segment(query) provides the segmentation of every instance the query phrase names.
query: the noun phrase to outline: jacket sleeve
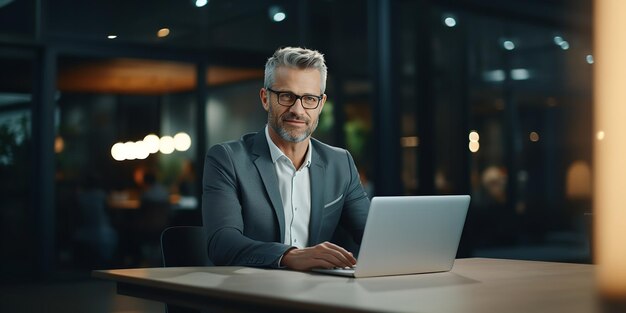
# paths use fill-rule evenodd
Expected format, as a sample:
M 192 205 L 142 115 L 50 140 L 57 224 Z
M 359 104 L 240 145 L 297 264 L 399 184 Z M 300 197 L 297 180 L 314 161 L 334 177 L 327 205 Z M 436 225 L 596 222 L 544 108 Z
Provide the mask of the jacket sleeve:
M 291 247 L 282 243 L 257 241 L 245 236 L 241 204 L 238 196 L 239 192 L 239 184 L 232 157 L 232 150 L 226 145 L 217 145 L 208 150 L 205 160 L 203 178 L 202 211 L 204 227 L 208 234 L 207 247 L 209 259 L 216 265 L 270 267 L 279 268 L 278 263 L 282 255 Z
M 351 235 L 354 241 L 358 244 L 360 244 L 363 236 L 363 233 L 369 210 L 370 201 L 360 181 L 359 175 L 353 159 L 349 152 L 345 150 L 349 172 L 349 181 L 345 201 L 340 222 Z

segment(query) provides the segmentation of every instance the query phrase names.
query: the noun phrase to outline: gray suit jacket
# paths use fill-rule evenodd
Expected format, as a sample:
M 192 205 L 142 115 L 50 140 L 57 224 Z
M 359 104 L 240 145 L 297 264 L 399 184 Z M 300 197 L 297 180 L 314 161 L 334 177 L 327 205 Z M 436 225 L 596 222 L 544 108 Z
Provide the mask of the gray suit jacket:
M 275 169 L 271 159 L 269 148 L 264 131 L 262 131 L 255 134 L 246 134 L 240 140 L 219 144 L 210 148 L 205 159 L 203 179 L 202 213 L 204 226 L 208 233 L 208 256 L 217 265 L 277 267 L 279 259 L 291 246 L 283 244 L 285 230 L 284 213 Z M 336 229 L 340 225 L 348 231 L 357 243 L 361 242 L 370 202 L 362 186 L 353 160 L 348 151 L 321 143 L 311 138 L 313 148 L 312 161 L 309 169 L 311 182 L 311 210 L 308 247 L 331 239 Z

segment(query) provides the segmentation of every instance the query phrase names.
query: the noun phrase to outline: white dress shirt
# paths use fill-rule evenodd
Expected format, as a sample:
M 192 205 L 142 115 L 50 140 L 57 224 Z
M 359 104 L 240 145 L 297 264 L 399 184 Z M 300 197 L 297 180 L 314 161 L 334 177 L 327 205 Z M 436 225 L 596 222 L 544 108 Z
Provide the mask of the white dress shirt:
M 268 126 L 266 124 L 265 133 L 268 143 L 273 164 L 275 168 L 278 180 L 278 185 L 284 210 L 285 234 L 283 241 L 284 244 L 302 248 L 306 247 L 309 235 L 309 226 L 311 207 L 311 192 L 309 168 L 311 163 L 312 147 L 310 140 L 304 162 L 300 168 L 297 170 L 291 161 L 277 146 L 272 140 L 269 134 Z

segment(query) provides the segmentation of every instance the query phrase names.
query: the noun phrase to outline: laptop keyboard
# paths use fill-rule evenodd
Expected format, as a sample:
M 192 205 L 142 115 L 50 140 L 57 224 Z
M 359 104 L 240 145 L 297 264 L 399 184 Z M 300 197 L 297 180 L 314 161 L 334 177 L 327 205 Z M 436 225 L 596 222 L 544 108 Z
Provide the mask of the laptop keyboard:
M 347 267 L 344 268 L 340 267 L 336 267 L 332 269 L 332 271 L 337 272 L 339 272 L 349 274 L 354 274 L 355 270 L 356 270 L 356 266 L 355 266 L 351 268 Z

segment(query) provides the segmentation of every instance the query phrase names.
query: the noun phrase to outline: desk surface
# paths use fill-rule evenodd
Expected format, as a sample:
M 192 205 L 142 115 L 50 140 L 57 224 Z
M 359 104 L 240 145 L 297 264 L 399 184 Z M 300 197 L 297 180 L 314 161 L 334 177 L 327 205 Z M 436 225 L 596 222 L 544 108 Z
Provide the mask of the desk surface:
M 590 313 L 599 311 L 594 288 L 594 265 L 475 258 L 457 260 L 451 272 L 387 277 L 361 278 L 357 279 L 283 270 L 260 269 L 241 267 L 201 267 L 130 269 L 99 271 L 94 272 L 95 277 L 114 280 L 123 285 L 144 288 L 141 297 L 150 298 L 149 294 L 177 293 L 204 299 L 213 299 L 252 306 L 274 307 L 278 310 L 288 310 L 368 312 L 510 312 L 547 312 Z

